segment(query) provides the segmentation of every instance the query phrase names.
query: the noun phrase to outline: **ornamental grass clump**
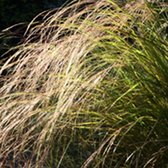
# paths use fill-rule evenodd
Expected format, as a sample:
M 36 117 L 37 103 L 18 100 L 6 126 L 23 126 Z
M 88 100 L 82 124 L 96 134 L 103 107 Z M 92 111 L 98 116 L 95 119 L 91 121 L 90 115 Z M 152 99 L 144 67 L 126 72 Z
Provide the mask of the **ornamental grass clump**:
M 3 65 L 0 70 L 1 77 L 0 100 L 0 147 L 1 167 L 9 166 L 14 167 L 67 167 L 71 168 L 78 167 L 133 167 L 137 168 L 144 167 L 166 167 L 168 158 L 168 114 L 168 74 L 168 56 L 166 34 L 160 31 L 161 26 L 165 30 L 166 17 L 160 17 L 163 7 L 158 4 L 142 1 L 129 2 L 124 4 L 109 0 L 88 1 L 84 0 L 74 2 L 68 6 L 56 12 L 52 11 L 45 16 L 42 24 L 33 26 L 33 20 L 27 31 L 27 39 Z

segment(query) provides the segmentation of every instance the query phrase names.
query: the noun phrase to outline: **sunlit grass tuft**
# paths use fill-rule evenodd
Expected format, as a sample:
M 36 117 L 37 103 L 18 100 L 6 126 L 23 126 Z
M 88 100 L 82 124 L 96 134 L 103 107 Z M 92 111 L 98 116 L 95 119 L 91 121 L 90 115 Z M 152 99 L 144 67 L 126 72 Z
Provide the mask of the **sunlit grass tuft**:
M 143 1 L 119 4 L 111 0 L 89 1 L 75 2 L 51 15 L 45 16 L 43 23 L 27 30 L 28 36 L 27 41 L 19 47 L 18 51 L 7 60 L 1 68 L 0 72 L 3 78 L 0 90 L 0 140 L 1 166 L 8 165 L 22 167 L 91 167 L 162 167 L 167 165 L 167 145 L 168 129 L 167 125 L 168 117 L 167 113 L 168 107 L 168 72 L 168 51 L 167 47 L 166 34 L 160 32 L 160 27 L 165 20 L 165 16 L 161 17 L 154 6 Z

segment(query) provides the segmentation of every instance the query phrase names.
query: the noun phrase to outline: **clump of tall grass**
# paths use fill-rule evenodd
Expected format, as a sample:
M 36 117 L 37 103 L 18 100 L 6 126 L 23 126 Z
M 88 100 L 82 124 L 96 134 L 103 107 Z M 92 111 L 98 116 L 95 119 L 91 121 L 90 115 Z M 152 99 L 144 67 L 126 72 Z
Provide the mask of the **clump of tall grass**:
M 123 4 L 110 0 L 89 1 L 85 0 L 75 2 L 51 15 L 45 15 L 43 23 L 27 30 L 28 37 L 24 44 L 20 46 L 17 52 L 8 59 L 0 69 L 2 75 L 0 93 L 0 140 L 1 166 L 22 167 L 125 167 L 163 167 L 167 165 L 168 133 L 167 121 L 168 97 L 167 71 L 168 67 L 167 42 L 164 34 L 159 31 L 163 21 L 154 5 L 143 1 Z

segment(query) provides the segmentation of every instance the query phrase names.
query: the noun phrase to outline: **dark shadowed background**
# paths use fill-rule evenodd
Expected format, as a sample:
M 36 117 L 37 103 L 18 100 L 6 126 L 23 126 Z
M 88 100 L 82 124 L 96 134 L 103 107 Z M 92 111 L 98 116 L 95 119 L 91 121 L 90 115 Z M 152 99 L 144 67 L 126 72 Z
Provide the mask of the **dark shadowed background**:
M 15 1 L 9 0 L 0 0 L 0 28 L 1 30 L 14 24 L 22 22 L 27 22 L 31 21 L 33 17 L 34 17 L 39 13 L 45 10 L 50 9 L 57 8 L 63 5 L 68 0 L 19 0 Z
M 12 47 L 17 45 L 22 41 L 24 32 L 29 22 L 38 14 L 46 10 L 58 8 L 62 6 L 62 5 L 71 1 L 72 0 L 18 0 L 14 1 L 10 0 L 0 0 L 0 60 L 5 57 L 2 55 Z M 7 28 L 13 26 L 12 28 L 8 30 Z

